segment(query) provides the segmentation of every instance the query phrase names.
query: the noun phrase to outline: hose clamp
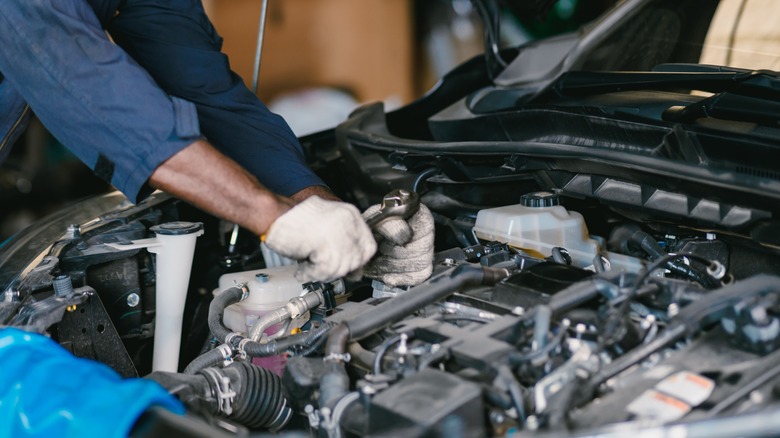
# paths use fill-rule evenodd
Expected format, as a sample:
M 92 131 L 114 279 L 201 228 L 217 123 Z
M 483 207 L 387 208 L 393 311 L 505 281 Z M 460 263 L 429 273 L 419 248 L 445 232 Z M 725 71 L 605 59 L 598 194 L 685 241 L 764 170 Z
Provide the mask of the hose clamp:
M 223 358 L 223 362 L 222 367 L 226 367 L 232 363 L 233 361 L 232 357 L 233 351 L 232 347 L 228 343 L 217 346 L 217 350 L 221 352 L 221 357 Z
M 245 347 L 248 342 L 252 342 L 252 338 L 244 338 L 239 342 L 238 346 L 238 350 L 239 356 L 243 361 L 247 358 L 247 354 L 245 350 Z
M 242 338 L 241 334 L 236 332 L 232 332 L 227 335 L 226 335 L 223 343 L 232 347 L 234 338 Z
M 203 374 L 210 378 L 214 384 L 213 388 L 218 406 L 218 411 L 225 414 L 226 416 L 230 416 L 233 412 L 232 407 L 233 402 L 237 394 L 231 387 L 230 379 L 228 377 L 221 374 L 215 369 L 211 368 L 207 368 L 201 371 L 201 374 Z
M 336 362 L 340 361 L 345 363 L 349 363 L 351 359 L 351 355 L 348 353 L 341 354 L 339 353 L 330 353 L 323 358 L 323 361 L 328 362 Z

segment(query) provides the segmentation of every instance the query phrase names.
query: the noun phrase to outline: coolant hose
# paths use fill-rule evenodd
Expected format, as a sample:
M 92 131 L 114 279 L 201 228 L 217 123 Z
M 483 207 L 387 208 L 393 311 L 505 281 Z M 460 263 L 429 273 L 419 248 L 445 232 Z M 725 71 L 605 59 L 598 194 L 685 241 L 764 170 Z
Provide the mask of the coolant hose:
M 259 318 L 253 325 L 249 331 L 248 335 L 254 342 L 259 342 L 263 334 L 268 328 L 304 314 L 322 303 L 322 297 L 320 292 L 316 291 L 311 291 L 302 296 L 292 298 L 284 306 L 266 314 Z
M 209 351 L 197 357 L 190 362 L 182 373 L 191 375 L 196 373 L 201 370 L 210 367 L 215 366 L 226 360 L 226 355 L 224 350 L 220 347 Z M 229 349 L 227 356 L 230 357 L 233 349 Z
M 208 319 L 208 326 L 213 335 L 221 342 L 225 342 L 225 340 L 232 332 L 223 323 L 223 316 L 225 308 L 242 300 L 246 292 L 245 288 L 236 286 L 228 289 L 220 293 L 214 297 L 209 306 Z
M 274 325 L 284 322 L 291 319 L 291 314 L 287 308 L 288 307 L 282 307 L 264 315 L 257 320 L 251 328 L 248 334 L 249 338 L 258 343 L 266 330 Z
M 411 289 L 405 293 L 382 303 L 352 319 L 343 321 L 331 331 L 326 345 L 325 356 L 325 369 L 320 386 L 320 407 L 333 407 L 338 400 L 348 393 L 349 381 L 344 364 L 347 358 L 345 354 L 348 342 L 363 339 L 383 329 L 414 312 L 449 296 L 468 286 L 487 285 L 494 284 L 510 274 L 507 270 L 464 264 L 448 270 Z
M 293 346 L 298 345 L 302 346 L 306 351 L 311 347 L 333 327 L 329 323 L 308 332 L 265 343 L 260 343 L 254 342 L 240 336 L 235 336 L 230 343 L 242 344 L 243 351 L 250 357 L 262 357 L 273 356 Z M 215 349 L 207 352 L 195 358 L 184 370 L 184 374 L 192 375 L 206 368 L 216 366 L 226 361 L 229 361 L 234 351 L 233 345 L 226 344 L 222 344 Z

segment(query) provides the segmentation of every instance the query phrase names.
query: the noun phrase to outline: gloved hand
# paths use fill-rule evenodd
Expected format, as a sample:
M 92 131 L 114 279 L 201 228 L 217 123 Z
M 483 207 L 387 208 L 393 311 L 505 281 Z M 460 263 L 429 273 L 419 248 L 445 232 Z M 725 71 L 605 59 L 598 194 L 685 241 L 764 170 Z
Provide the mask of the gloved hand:
M 364 268 L 363 272 L 365 276 L 379 280 L 392 287 L 401 286 L 413 286 L 425 281 L 432 273 L 433 265 L 434 221 L 429 209 L 421 203 L 419 211 L 407 220 L 399 218 L 390 218 L 380 223 L 375 230 L 379 244 L 378 253 Z M 370 217 L 380 209 L 381 205 L 375 205 L 368 208 L 363 214 L 364 219 Z
M 269 248 L 281 255 L 301 261 L 295 276 L 300 282 L 317 281 L 332 281 L 358 269 L 369 260 L 376 250 L 377 245 L 369 228 L 355 207 L 347 203 L 325 200 L 313 195 L 292 208 L 274 221 L 265 236 L 265 242 Z

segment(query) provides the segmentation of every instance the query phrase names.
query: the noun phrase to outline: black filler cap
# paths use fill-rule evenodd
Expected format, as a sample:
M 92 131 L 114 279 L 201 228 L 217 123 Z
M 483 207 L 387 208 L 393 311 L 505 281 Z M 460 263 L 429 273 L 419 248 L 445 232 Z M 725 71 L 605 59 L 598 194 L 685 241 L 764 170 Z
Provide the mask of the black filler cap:
M 193 223 L 194 222 L 177 221 L 169 222 L 151 227 L 150 230 L 155 233 L 161 235 L 182 235 L 191 234 L 199 231 L 203 228 L 203 224 L 199 222 Z
M 536 208 L 537 207 L 550 207 L 560 205 L 560 200 L 558 195 L 554 193 L 545 191 L 539 191 L 526 194 L 521 197 L 520 201 L 523 206 Z

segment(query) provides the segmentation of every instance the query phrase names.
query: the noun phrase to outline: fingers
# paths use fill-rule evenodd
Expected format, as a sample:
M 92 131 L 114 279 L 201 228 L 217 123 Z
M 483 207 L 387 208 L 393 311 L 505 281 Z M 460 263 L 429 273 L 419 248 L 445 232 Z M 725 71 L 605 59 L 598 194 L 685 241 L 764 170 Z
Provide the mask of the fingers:
M 433 268 L 434 221 L 430 212 L 426 206 L 421 205 L 420 210 L 408 220 L 408 225 L 412 232 L 412 239 L 405 244 L 399 245 L 388 239 L 381 240 L 378 250 L 378 254 L 364 269 L 364 276 L 378 279 L 390 286 L 409 286 L 421 283 L 431 275 Z
M 282 255 L 302 261 L 299 266 L 295 276 L 301 281 L 332 281 L 358 269 L 371 258 L 376 250 L 376 243 L 370 230 L 356 208 L 346 203 L 322 200 L 314 195 L 297 205 L 274 222 L 267 233 L 265 243 L 272 249 Z

